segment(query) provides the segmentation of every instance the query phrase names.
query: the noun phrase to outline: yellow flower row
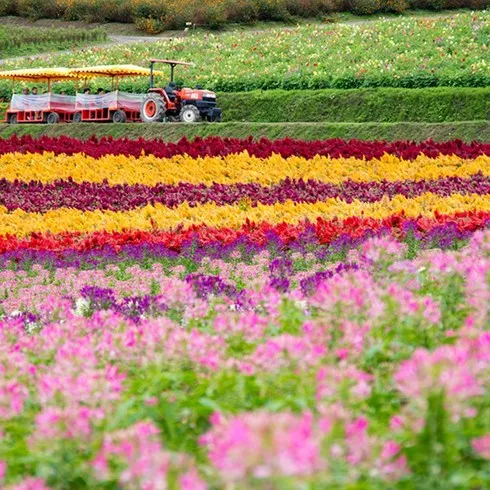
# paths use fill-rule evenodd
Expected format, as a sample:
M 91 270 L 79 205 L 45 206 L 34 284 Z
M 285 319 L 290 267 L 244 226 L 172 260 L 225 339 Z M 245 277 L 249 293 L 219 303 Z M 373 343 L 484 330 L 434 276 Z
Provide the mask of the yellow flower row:
M 4 207 L 0 207 L 0 235 L 11 234 L 23 237 L 34 232 L 50 232 L 54 233 L 78 231 L 87 232 L 102 230 L 110 231 L 121 231 L 129 229 L 151 230 L 156 229 L 172 229 L 179 225 L 186 227 L 197 224 L 205 224 L 210 226 L 239 228 L 248 219 L 254 222 L 266 221 L 272 224 L 284 222 L 295 223 L 305 219 L 313 221 L 320 217 L 327 219 L 357 216 L 370 217 L 381 219 L 394 214 L 404 212 L 407 217 L 425 216 L 432 217 L 435 211 L 445 214 L 476 210 L 490 212 L 490 195 L 454 195 L 447 197 L 441 197 L 431 193 L 427 193 L 411 199 L 399 196 L 373 203 L 366 203 L 355 201 L 349 204 L 339 199 L 330 199 L 326 201 L 312 204 L 296 204 L 290 201 L 272 205 L 260 205 L 248 208 L 238 205 L 218 206 L 213 203 L 191 207 L 186 202 L 173 210 L 161 205 L 151 205 L 125 212 L 101 211 L 86 212 L 64 208 L 49 211 L 44 214 L 38 213 L 28 213 L 18 209 L 10 213 Z
M 465 160 L 456 156 L 442 156 L 431 158 L 421 155 L 413 161 L 404 160 L 392 155 L 385 155 L 378 159 L 365 160 L 354 158 L 331 158 L 320 155 L 310 159 L 295 156 L 287 158 L 276 155 L 263 159 L 250 156 L 247 152 L 221 157 L 192 158 L 183 154 L 167 159 L 150 156 L 135 157 L 120 155 L 111 155 L 95 158 L 80 154 L 70 156 L 47 153 L 40 154 L 5 154 L 0 156 L 0 179 L 51 182 L 55 180 L 72 178 L 76 182 L 100 182 L 106 179 L 111 184 L 140 184 L 154 185 L 158 183 L 176 184 L 180 182 L 211 184 L 215 182 L 224 184 L 257 182 L 266 185 L 276 183 L 288 177 L 292 179 L 315 179 L 327 182 L 338 183 L 350 179 L 357 181 L 378 181 L 384 179 L 391 181 L 434 179 L 447 176 L 467 177 L 479 172 L 490 176 L 490 156 L 481 156 L 473 160 Z

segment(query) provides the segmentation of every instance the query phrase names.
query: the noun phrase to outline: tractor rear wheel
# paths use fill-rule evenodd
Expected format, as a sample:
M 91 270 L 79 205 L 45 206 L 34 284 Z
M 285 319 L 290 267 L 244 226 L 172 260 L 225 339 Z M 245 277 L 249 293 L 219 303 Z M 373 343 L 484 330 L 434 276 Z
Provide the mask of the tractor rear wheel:
M 115 123 L 125 123 L 127 119 L 126 113 L 124 111 L 120 110 L 116 110 L 112 115 L 112 121 Z
M 166 112 L 166 103 L 162 98 L 157 95 L 151 94 L 142 103 L 140 112 L 142 121 L 146 123 L 163 122 Z
M 187 105 L 182 108 L 182 109 L 180 113 L 180 120 L 185 123 L 193 123 L 200 122 L 201 120 L 201 115 L 197 107 L 193 105 Z
M 49 125 L 51 125 L 59 123 L 60 117 L 56 112 L 50 112 L 46 117 L 46 123 Z

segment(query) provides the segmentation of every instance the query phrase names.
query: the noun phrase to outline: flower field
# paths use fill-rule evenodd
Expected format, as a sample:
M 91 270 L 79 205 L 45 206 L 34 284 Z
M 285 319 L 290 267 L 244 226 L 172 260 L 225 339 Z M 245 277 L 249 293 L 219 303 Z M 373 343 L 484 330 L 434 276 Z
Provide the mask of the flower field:
M 68 54 L 60 54 L 29 61 L 29 66 L 72 66 L 123 63 L 136 63 L 146 66 L 150 58 L 165 58 L 194 61 L 197 68 L 181 69 L 176 76 L 190 86 L 198 83 L 209 89 L 225 92 L 247 91 L 257 89 L 345 89 L 365 87 L 394 87 L 417 88 L 439 86 L 485 87 L 489 85 L 488 63 L 490 11 L 486 10 L 440 18 L 383 19 L 359 24 L 314 24 L 288 28 L 270 28 L 264 31 L 243 31 L 215 34 L 198 32 L 186 38 L 167 39 L 154 43 L 139 43 L 102 48 L 95 47 Z M 146 92 L 149 83 L 145 80 L 125 80 L 121 85 L 124 90 Z M 25 61 L 13 61 L 5 65 L 5 69 L 25 67 Z M 9 83 L 1 82 L 1 96 L 7 97 L 11 90 Z M 94 88 L 108 81 L 94 81 Z M 60 85 L 73 90 L 73 83 Z
M 490 144 L 455 141 L 437 143 L 223 139 L 215 137 L 167 143 L 158 140 L 42 138 L 14 137 L 0 141 L 0 473 L 2 488 L 21 490 L 70 489 L 188 490 L 219 489 L 276 489 L 487 488 L 490 484 L 490 306 Z

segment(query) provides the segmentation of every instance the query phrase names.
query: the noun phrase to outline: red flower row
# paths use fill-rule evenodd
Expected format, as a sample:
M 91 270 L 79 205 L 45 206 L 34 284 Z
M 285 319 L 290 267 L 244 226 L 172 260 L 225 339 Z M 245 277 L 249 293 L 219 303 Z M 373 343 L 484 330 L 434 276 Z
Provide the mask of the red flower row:
M 65 233 L 56 235 L 46 234 L 34 234 L 28 238 L 21 239 L 14 236 L 0 236 L 0 253 L 24 249 L 52 251 L 76 250 L 81 251 L 111 247 L 117 250 L 124 245 L 156 244 L 178 251 L 184 244 L 194 240 L 203 245 L 214 242 L 229 244 L 241 239 L 245 239 L 258 244 L 264 244 L 272 240 L 278 239 L 287 244 L 299 239 L 306 234 L 314 234 L 320 243 L 327 244 L 340 237 L 359 238 L 371 232 L 388 231 L 397 238 L 403 238 L 410 232 L 424 235 L 429 234 L 441 226 L 452 224 L 460 232 L 472 232 L 490 225 L 490 212 L 474 211 L 450 215 L 436 214 L 434 218 L 421 217 L 414 219 L 407 219 L 401 214 L 393 215 L 382 220 L 354 217 L 342 221 L 337 219 L 328 221 L 320 218 L 314 223 L 305 222 L 295 225 L 284 223 L 277 225 L 272 225 L 266 222 L 258 223 L 247 222 L 241 229 L 215 228 L 202 225 L 170 232 L 160 231 L 149 232 L 143 231 L 129 231 L 121 233 L 97 232 L 88 234 L 76 233 Z
M 196 138 L 192 142 L 184 138 L 177 143 L 171 143 L 160 140 L 130 139 L 97 138 L 93 137 L 85 141 L 79 140 L 64 136 L 53 138 L 45 136 L 35 139 L 30 136 L 13 137 L 0 141 L 0 154 L 15 152 L 28 153 L 40 153 L 47 151 L 62 154 L 84 153 L 96 158 L 108 154 L 118 154 L 138 156 L 144 153 L 166 158 L 185 153 L 194 158 L 206 156 L 221 156 L 246 151 L 250 154 L 262 158 L 268 157 L 273 153 L 287 157 L 295 155 L 310 158 L 316 155 L 329 155 L 334 158 L 342 157 L 379 158 L 385 153 L 392 154 L 407 160 L 412 160 L 422 153 L 434 158 L 440 154 L 449 155 L 454 154 L 464 158 L 471 159 L 483 154 L 490 155 L 490 144 L 475 142 L 468 144 L 458 140 L 439 143 L 429 140 L 418 143 L 403 141 L 392 142 L 380 141 L 371 142 L 355 140 L 332 139 L 320 141 L 307 141 L 288 139 L 271 141 L 263 138 L 256 141 L 251 138 L 245 139 L 223 138 L 218 137 Z

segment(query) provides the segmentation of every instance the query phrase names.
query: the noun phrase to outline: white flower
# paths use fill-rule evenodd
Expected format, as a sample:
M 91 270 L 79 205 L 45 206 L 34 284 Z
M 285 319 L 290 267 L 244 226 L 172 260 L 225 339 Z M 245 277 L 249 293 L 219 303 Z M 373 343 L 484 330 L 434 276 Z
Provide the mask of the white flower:
M 81 297 L 76 300 L 75 305 L 75 309 L 74 311 L 76 315 L 81 316 L 82 316 L 88 312 L 90 303 L 84 298 Z

